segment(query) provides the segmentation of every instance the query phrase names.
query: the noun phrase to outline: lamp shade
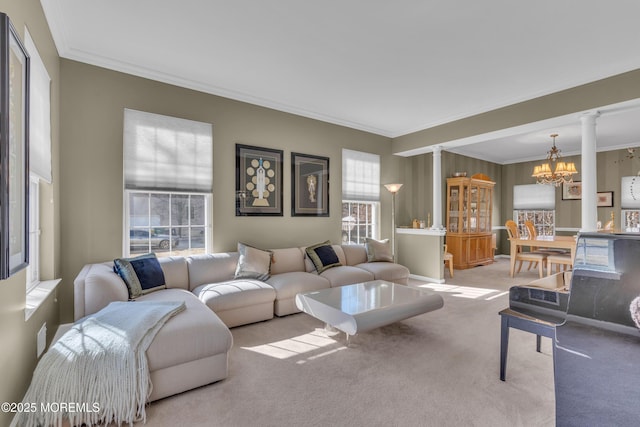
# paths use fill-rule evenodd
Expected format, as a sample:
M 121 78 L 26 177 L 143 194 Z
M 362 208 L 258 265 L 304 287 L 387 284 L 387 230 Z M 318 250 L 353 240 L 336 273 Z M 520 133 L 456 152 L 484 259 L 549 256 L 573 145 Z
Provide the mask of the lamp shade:
M 386 184 L 384 185 L 387 190 L 392 193 L 397 193 L 403 185 L 404 184 L 398 183 L 394 183 L 392 184 Z

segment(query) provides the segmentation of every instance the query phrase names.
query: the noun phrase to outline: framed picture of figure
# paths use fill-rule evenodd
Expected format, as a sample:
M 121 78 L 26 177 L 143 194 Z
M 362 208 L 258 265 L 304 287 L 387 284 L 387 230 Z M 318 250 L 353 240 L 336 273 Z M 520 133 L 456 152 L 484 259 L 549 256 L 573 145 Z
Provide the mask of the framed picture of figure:
M 279 150 L 236 144 L 236 216 L 283 216 L 283 196 L 282 192 L 283 174 L 283 151 Z
M 292 191 L 291 208 L 291 216 L 329 216 L 329 158 L 299 153 L 291 153 L 291 166 L 292 180 L 291 187 Z

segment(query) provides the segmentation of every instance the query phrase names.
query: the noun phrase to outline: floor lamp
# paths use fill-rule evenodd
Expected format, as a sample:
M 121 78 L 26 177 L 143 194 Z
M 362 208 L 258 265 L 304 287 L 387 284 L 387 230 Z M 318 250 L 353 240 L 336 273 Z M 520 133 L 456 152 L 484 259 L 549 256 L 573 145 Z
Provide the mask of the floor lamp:
M 397 192 L 399 191 L 403 184 L 384 184 L 385 188 L 392 194 L 392 212 L 391 216 L 392 220 L 392 230 L 391 239 L 392 253 L 393 261 L 396 262 L 395 236 L 396 234 L 395 209 L 395 197 Z

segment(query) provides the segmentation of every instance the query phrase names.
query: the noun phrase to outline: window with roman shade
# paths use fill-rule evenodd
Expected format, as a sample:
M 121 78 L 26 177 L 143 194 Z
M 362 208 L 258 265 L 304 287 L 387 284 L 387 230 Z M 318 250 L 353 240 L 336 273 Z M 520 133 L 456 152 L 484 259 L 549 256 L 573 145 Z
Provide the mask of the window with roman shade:
M 377 238 L 379 231 L 380 169 L 380 155 L 346 149 L 342 149 L 342 243 L 362 244 L 367 237 Z
M 526 185 L 514 185 L 513 190 L 513 204 L 514 214 L 513 219 L 517 223 L 522 236 L 527 236 L 525 221 L 532 221 L 539 236 L 555 236 L 555 211 L 556 187 L 552 185 L 528 184 Z
M 194 254 L 208 252 L 211 245 L 211 208 L 213 148 L 211 124 L 128 109 L 124 110 L 124 162 L 125 216 L 124 243 L 123 254 L 128 255 L 149 252 L 154 252 L 161 256 Z
M 25 28 L 24 36 L 26 49 L 30 57 L 29 129 L 29 166 L 30 170 L 29 193 L 29 262 L 26 272 L 26 288 L 27 294 L 40 283 L 40 238 L 41 234 L 40 223 L 40 213 L 39 194 L 41 181 L 52 183 L 51 156 L 50 88 L 51 80 L 29 31 Z

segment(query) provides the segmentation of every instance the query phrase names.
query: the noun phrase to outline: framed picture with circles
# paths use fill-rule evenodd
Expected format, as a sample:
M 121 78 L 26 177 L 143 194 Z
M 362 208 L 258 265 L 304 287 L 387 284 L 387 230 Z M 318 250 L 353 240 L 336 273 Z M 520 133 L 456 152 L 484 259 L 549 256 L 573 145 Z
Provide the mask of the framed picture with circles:
M 283 163 L 283 151 L 240 144 L 236 144 L 236 216 L 283 216 L 283 197 L 282 193 L 283 173 L 282 169 Z

